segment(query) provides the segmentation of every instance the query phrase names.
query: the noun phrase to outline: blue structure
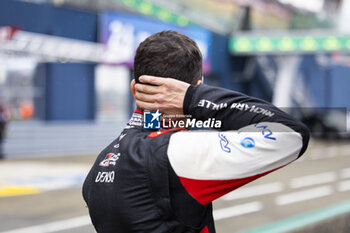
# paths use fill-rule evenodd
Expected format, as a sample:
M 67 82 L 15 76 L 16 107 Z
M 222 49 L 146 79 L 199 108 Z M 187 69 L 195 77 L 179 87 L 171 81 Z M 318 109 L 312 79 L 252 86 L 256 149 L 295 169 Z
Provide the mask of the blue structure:
M 350 93 L 349 89 L 350 83 L 350 71 L 349 67 L 339 65 L 331 64 L 331 61 L 329 60 L 330 64 L 326 64 L 325 66 L 320 66 L 316 60 L 315 55 L 310 55 L 308 56 L 304 56 L 302 61 L 300 65 L 300 71 L 305 82 L 306 87 L 310 91 L 314 107 L 328 107 L 332 108 L 343 107 L 350 109 L 350 102 L 348 101 L 350 98 Z
M 93 120 L 95 117 L 95 105 L 94 72 L 94 65 L 70 63 L 71 64 L 47 64 L 46 97 L 47 99 L 45 109 L 46 109 L 45 120 Z
M 36 103 L 46 103 L 36 106 L 36 110 L 40 113 L 39 118 L 46 120 L 93 120 L 95 111 L 94 70 L 94 64 L 89 64 L 47 63 L 40 67 L 46 72 L 38 72 L 35 78 L 42 81 L 39 82 L 46 86 L 41 87 L 45 90 L 45 101 L 36 101 Z M 41 4 L 33 4 L 19 1 L 7 0 L 2 0 L 0 3 L 0 26 L 8 25 L 13 26 L 18 26 L 21 30 L 69 38 L 96 42 L 97 38 L 97 14 L 93 13 L 64 8 L 57 8 L 51 5 Z
M 48 4 L 34 4 L 20 1 L 10 0 L 0 0 L 0 26 L 8 25 L 15 26 L 19 26 L 21 30 L 45 34 L 89 41 L 96 41 L 97 37 L 97 14 L 89 12 L 84 12 L 66 8 L 58 8 Z

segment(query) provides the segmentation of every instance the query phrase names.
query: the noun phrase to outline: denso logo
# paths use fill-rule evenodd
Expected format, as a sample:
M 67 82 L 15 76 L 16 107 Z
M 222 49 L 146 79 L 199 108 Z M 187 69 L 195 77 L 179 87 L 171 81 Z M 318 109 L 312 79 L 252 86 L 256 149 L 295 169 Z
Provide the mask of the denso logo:
M 113 171 L 109 172 L 98 172 L 97 176 L 95 180 L 96 183 L 110 183 L 114 182 L 115 172 Z

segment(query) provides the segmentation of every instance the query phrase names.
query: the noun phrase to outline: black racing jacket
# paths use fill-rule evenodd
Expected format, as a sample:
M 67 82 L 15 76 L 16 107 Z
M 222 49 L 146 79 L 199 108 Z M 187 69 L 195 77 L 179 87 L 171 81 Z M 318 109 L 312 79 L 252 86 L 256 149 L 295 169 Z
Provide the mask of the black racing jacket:
M 212 201 L 256 179 L 288 164 L 300 157 L 307 148 L 309 133 L 306 127 L 301 123 L 269 103 L 237 92 L 202 84 L 196 87 L 190 86 L 185 96 L 184 105 L 184 114 L 191 117 L 187 126 L 203 127 L 208 129 L 196 130 L 187 130 L 183 128 L 175 128 L 156 130 L 151 130 L 143 128 L 143 112 L 135 111 L 128 124 L 117 138 L 99 154 L 83 185 L 83 196 L 88 207 L 92 222 L 98 233 L 120 233 L 139 232 L 162 233 L 215 233 L 212 211 Z

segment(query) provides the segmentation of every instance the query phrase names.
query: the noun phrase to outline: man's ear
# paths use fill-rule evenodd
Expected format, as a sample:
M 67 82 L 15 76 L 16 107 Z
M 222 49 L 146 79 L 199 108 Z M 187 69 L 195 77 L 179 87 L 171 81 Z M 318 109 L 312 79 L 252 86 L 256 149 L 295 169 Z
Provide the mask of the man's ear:
M 135 83 L 135 79 L 133 79 L 130 84 L 130 89 L 132 93 L 132 94 L 134 97 L 135 98 L 136 91 L 135 87 L 136 81 Z
M 194 85 L 197 86 L 203 83 L 203 76 L 201 80 L 197 80 L 196 84 Z

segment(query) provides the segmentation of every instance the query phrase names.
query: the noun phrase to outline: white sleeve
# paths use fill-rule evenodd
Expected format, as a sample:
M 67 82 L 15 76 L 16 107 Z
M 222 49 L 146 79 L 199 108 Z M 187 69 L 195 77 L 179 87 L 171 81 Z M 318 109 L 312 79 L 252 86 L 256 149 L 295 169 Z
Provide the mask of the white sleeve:
M 246 179 L 249 183 L 257 175 L 267 173 L 283 166 L 297 159 L 302 146 L 302 139 L 301 135 L 283 124 L 270 122 L 262 122 L 255 124 L 246 126 L 237 131 L 189 131 L 176 133 L 171 136 L 167 152 L 170 163 L 176 174 L 182 181 L 186 180 L 190 180 L 195 183 L 209 181 L 226 181 L 232 181 L 232 189 L 227 191 L 235 189 L 237 185 L 236 181 L 251 177 L 252 179 Z M 194 192 L 202 192 L 199 189 Z M 214 190 L 215 193 L 221 190 Z M 205 189 L 205 185 L 201 185 Z M 219 195 L 223 195 L 221 191 Z M 203 192 L 208 192 L 204 189 Z

